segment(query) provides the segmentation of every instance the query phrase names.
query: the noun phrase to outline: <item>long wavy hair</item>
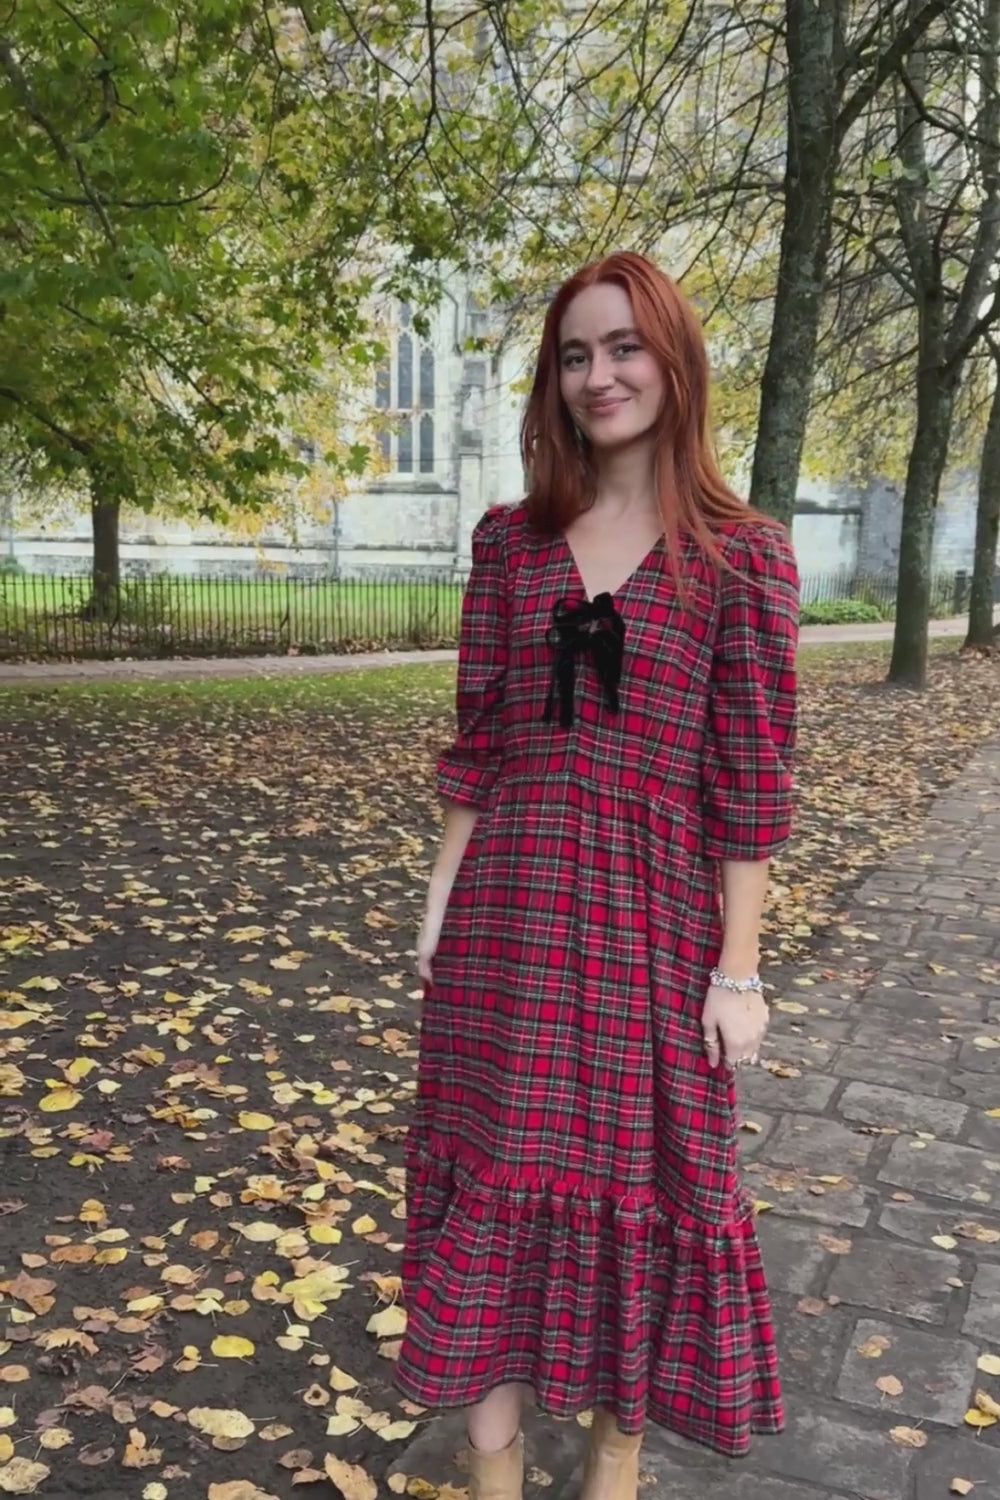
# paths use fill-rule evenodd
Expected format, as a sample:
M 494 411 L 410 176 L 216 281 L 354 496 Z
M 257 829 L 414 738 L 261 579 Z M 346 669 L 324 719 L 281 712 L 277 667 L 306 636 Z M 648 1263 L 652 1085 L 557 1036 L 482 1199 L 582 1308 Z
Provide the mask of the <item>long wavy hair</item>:
M 658 428 L 655 468 L 659 504 L 671 566 L 678 571 L 682 535 L 691 536 L 707 559 L 717 566 L 727 567 L 716 538 L 721 528 L 753 523 L 780 524 L 749 506 L 726 484 L 719 467 L 709 421 L 709 364 L 703 333 L 693 309 L 674 282 L 643 255 L 619 251 L 580 269 L 559 288 L 547 310 L 534 379 L 521 427 L 522 456 L 529 487 L 525 504 L 530 524 L 545 535 L 560 533 L 595 501 L 597 476 L 589 443 L 578 434 L 560 391 L 559 329 L 568 306 L 581 291 L 603 281 L 616 284 L 629 294 L 636 330 L 658 362 L 665 380 L 665 397 Z

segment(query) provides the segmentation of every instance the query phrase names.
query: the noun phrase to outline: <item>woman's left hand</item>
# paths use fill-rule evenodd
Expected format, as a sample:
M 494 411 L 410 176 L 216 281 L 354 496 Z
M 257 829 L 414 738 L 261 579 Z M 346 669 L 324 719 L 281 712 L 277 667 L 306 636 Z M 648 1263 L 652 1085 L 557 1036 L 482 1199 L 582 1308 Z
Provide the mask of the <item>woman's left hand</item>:
M 702 1029 L 709 1066 L 716 1069 L 723 1060 L 731 1067 L 755 1059 L 767 1028 L 768 1008 L 762 995 L 754 991 L 740 993 L 709 985 L 702 1014 Z

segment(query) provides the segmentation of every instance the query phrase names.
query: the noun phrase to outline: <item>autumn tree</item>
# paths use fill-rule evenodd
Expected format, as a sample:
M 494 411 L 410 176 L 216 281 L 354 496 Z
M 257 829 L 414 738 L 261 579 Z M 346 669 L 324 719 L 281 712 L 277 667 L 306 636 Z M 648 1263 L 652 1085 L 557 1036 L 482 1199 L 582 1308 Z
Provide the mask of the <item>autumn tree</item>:
M 931 592 L 931 562 L 936 504 L 949 449 L 956 401 L 966 361 L 998 313 L 997 260 L 1000 253 L 1000 91 L 997 84 L 1000 53 L 1000 0 L 971 0 L 956 9 L 949 35 L 956 44 L 954 53 L 922 42 L 907 56 L 896 89 L 896 159 L 892 195 L 900 233 L 901 263 L 893 269 L 908 287 L 917 316 L 916 422 L 904 493 L 894 644 L 889 676 L 894 683 L 921 687 L 925 679 Z M 953 66 L 942 71 L 941 56 L 951 57 Z
M 505 124 L 501 97 L 488 112 L 445 88 L 456 51 L 476 57 L 476 36 L 423 25 L 425 8 L 406 0 L 393 8 L 315 0 L 298 10 L 236 0 L 80 0 L 74 6 L 19 0 L 0 33 L 0 164 L 6 195 L 0 247 L 0 431 L 34 485 L 69 484 L 89 492 L 94 538 L 94 609 L 111 608 L 118 579 L 118 518 L 123 502 L 147 508 L 172 497 L 210 517 L 265 505 L 276 484 L 300 471 L 296 437 L 315 438 L 316 408 L 326 402 L 330 480 L 365 466 L 365 444 L 343 440 L 335 399 L 368 377 L 381 346 L 365 307 L 377 291 L 430 298 L 443 262 L 460 263 L 470 222 L 480 244 L 498 236 L 507 222 L 497 191 L 525 146 Z
M 988 339 L 993 371 L 993 390 L 980 456 L 975 540 L 966 647 L 992 646 L 996 641 L 994 622 L 994 593 L 997 568 L 997 551 L 1000 534 L 1000 343 L 992 334 Z

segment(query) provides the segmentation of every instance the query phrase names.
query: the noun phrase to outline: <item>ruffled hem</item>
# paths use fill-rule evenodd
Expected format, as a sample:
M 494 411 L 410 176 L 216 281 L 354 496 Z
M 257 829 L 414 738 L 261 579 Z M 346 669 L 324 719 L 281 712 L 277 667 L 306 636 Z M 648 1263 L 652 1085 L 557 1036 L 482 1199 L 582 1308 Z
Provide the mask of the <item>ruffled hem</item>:
M 682 1213 L 656 1192 L 606 1192 L 594 1183 L 521 1175 L 513 1168 L 472 1163 L 436 1144 L 421 1149 L 411 1140 L 408 1151 L 408 1230 L 402 1274 L 409 1322 L 397 1365 L 397 1384 L 410 1398 L 429 1407 L 462 1406 L 481 1399 L 497 1384 L 514 1379 L 532 1384 L 539 1409 L 567 1418 L 600 1404 L 613 1409 L 623 1430 L 636 1433 L 651 1421 L 732 1457 L 746 1453 L 753 1433 L 781 1431 L 783 1417 L 767 1291 L 751 1210 L 742 1199 L 731 1222 L 712 1225 Z

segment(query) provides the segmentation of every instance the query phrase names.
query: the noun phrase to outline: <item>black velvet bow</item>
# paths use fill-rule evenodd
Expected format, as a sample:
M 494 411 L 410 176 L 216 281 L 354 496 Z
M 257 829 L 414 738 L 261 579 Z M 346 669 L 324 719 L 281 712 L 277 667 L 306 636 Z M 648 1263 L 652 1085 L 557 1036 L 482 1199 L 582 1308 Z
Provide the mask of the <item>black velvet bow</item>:
M 560 704 L 560 726 L 569 727 L 574 721 L 575 661 L 578 654 L 589 653 L 604 692 L 605 703 L 612 713 L 619 712 L 618 686 L 621 678 L 625 632 L 624 621 L 614 606 L 612 595 L 605 591 L 592 600 L 571 606 L 565 598 L 555 604 L 547 637 L 555 652 L 552 676 L 543 715 L 544 722 L 552 721 L 557 691 Z

